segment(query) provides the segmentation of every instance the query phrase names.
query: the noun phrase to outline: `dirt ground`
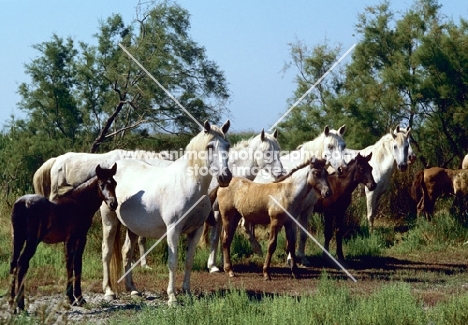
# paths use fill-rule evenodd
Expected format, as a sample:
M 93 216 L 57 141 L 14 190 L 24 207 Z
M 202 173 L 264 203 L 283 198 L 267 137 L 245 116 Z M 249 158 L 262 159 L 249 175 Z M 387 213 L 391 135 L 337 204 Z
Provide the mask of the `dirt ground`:
M 245 290 L 251 295 L 259 298 L 263 295 L 282 294 L 298 296 L 313 293 L 324 271 L 340 285 L 345 286 L 353 293 L 359 295 L 368 295 L 384 285 L 397 281 L 408 282 L 411 286 L 414 294 L 423 301 L 425 306 L 429 308 L 437 303 L 448 299 L 454 295 L 464 293 L 468 288 L 468 250 L 460 249 L 456 251 L 432 253 L 418 253 L 399 256 L 368 258 L 364 260 L 348 260 L 342 264 L 355 278 L 357 282 L 352 281 L 339 267 L 321 258 L 310 259 L 311 267 L 300 267 L 300 279 L 293 279 L 287 265 L 276 265 L 272 267 L 272 281 L 264 281 L 262 274 L 262 266 L 258 263 L 251 263 L 247 260 L 242 264 L 234 264 L 235 278 L 229 278 L 225 272 L 210 274 L 204 271 L 193 271 L 192 276 L 192 293 L 196 296 L 209 294 L 216 291 L 236 288 Z M 101 282 L 83 283 L 84 295 L 88 302 L 86 307 L 70 307 L 60 302 L 64 297 L 60 295 L 41 295 L 39 287 L 31 293 L 28 312 L 39 315 L 54 308 L 53 316 L 59 321 L 65 319 L 70 323 L 89 321 L 98 324 L 104 324 L 107 318 L 119 310 L 139 310 L 142 302 L 148 306 L 166 305 L 167 273 L 155 275 L 155 271 L 139 269 L 134 272 L 134 280 L 138 288 L 143 292 L 143 296 L 137 302 L 126 293 L 120 293 L 118 299 L 109 303 L 102 301 Z M 176 287 L 180 291 L 183 275 L 181 271 L 177 275 Z M 6 305 L 5 297 L 2 304 Z

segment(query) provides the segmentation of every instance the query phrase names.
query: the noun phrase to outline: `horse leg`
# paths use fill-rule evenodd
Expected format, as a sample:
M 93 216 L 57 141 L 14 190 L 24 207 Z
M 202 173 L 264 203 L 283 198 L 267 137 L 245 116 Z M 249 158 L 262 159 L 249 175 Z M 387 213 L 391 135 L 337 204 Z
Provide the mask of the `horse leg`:
M 146 269 L 150 269 L 152 268 L 147 265 L 146 256 L 146 237 L 139 236 L 138 239 L 138 244 L 140 256 L 140 263 L 141 267 Z
M 10 275 L 12 276 L 10 288 L 10 297 L 9 302 L 10 308 L 15 308 L 15 304 L 14 299 L 16 295 L 16 285 L 17 281 L 19 264 L 18 261 L 22 249 L 26 241 L 25 232 L 20 230 L 15 231 L 15 227 L 13 225 L 12 229 L 13 237 L 13 251 L 10 264 Z
M 325 250 L 329 252 L 329 244 L 333 236 L 334 225 L 335 221 L 333 215 L 329 215 L 326 213 L 324 213 L 324 238 L 325 238 L 324 242 L 324 246 Z M 328 256 L 324 251 L 323 256 L 324 257 Z
M 291 268 L 292 274 L 294 278 L 298 278 L 299 276 L 298 267 L 297 267 L 295 251 L 296 237 L 296 230 L 295 223 L 291 222 L 287 222 L 284 226 L 285 227 L 286 239 L 286 249 L 289 254 L 291 257 Z
M 73 277 L 74 271 L 73 273 L 74 264 L 75 248 L 78 242 L 74 239 L 70 239 L 64 243 L 65 249 L 65 257 L 66 261 L 67 277 L 66 294 L 69 300 L 69 302 L 72 306 L 74 304 L 75 300 L 73 293 L 73 281 L 74 281 Z
M 367 218 L 369 226 L 369 232 L 373 234 L 374 226 L 374 218 L 376 214 L 378 200 L 380 196 L 375 193 L 376 190 L 372 191 L 368 191 L 366 187 L 365 191 L 366 193 L 367 213 Z
M 169 279 L 168 283 L 167 292 L 169 298 L 168 303 L 169 306 L 173 306 L 177 304 L 177 300 L 175 294 L 176 293 L 175 286 L 176 274 L 178 259 L 178 244 L 180 236 L 180 228 L 175 227 L 172 225 L 168 225 L 167 235 L 168 253 L 168 259 Z
M 18 260 L 18 267 L 17 271 L 18 277 L 17 279 L 18 283 L 18 288 L 16 296 L 16 304 L 20 310 L 24 310 L 25 305 L 24 300 L 24 286 L 25 276 L 28 270 L 30 260 L 36 252 L 37 246 L 39 242 L 38 240 L 27 240 L 26 245 L 23 251 Z
M 256 238 L 254 233 L 255 229 L 255 225 L 249 222 L 244 219 L 243 218 L 241 222 L 244 230 L 251 245 L 253 252 L 257 255 L 263 258 L 263 254 L 261 246 Z
M 237 212 L 232 212 L 222 216 L 223 224 L 223 242 L 222 240 L 223 248 L 224 270 L 227 274 L 228 272 L 229 277 L 234 277 L 235 275 L 232 269 L 232 264 L 231 260 L 230 249 L 234 234 L 238 224 L 241 217 Z
M 280 231 L 281 226 L 278 225 L 278 221 L 276 220 L 271 220 L 270 229 L 270 233 L 268 247 L 266 256 L 263 268 L 263 275 L 265 280 L 271 280 L 270 269 L 271 259 L 276 249 L 277 243 L 277 236 L 279 229 Z M 291 253 L 291 263 L 294 264 L 295 260 Z
M 214 213 L 215 225 L 211 227 L 210 236 L 210 252 L 207 265 L 209 272 L 212 273 L 219 272 L 219 268 L 216 265 L 216 259 L 220 236 L 222 229 L 222 222 L 220 218 L 219 211 L 215 210 L 212 212 Z
M 189 234 L 188 235 L 187 240 L 186 255 L 185 266 L 184 279 L 182 289 L 184 293 L 190 294 L 190 280 L 196 248 L 199 241 L 203 232 L 203 225 L 196 230 Z
M 336 252 L 338 260 L 343 261 L 345 260 L 343 252 L 342 242 L 343 240 L 344 228 L 343 230 L 344 225 L 343 225 L 345 211 L 341 212 L 339 212 L 337 216 L 335 216 L 336 237 Z
M 107 206 L 103 203 L 101 207 L 101 211 L 103 231 L 102 252 L 103 274 L 103 283 L 102 283 L 104 294 L 104 299 L 108 301 L 114 300 L 116 296 L 112 288 L 111 279 L 111 270 L 110 265 L 112 256 L 114 252 L 114 243 L 116 239 L 119 221 L 116 216 L 115 212 L 110 211 Z
M 305 255 L 305 246 L 307 239 L 307 233 L 301 229 L 300 228 L 299 235 L 299 240 L 297 252 L 296 257 L 298 262 L 303 265 L 306 266 L 310 266 L 310 264 Z M 302 212 L 299 216 L 298 221 L 300 224 L 304 229 L 308 229 L 308 223 L 309 211 L 305 212 L 307 213 Z M 290 266 L 291 264 L 290 259 L 292 258 L 291 257 L 289 253 L 287 261 Z
M 122 250 L 123 264 L 126 276 L 125 277 L 125 282 L 126 290 L 130 292 L 132 296 L 141 296 L 141 294 L 136 288 L 134 284 L 131 270 L 132 266 L 133 254 L 135 248 L 135 244 L 138 240 L 138 236 L 127 228 L 126 234 L 126 238 Z
M 77 241 L 73 258 L 74 283 L 74 295 L 75 299 L 73 303 L 74 306 L 82 306 L 87 303 L 82 294 L 81 282 L 82 274 L 82 258 L 86 243 L 87 240 L 86 235 L 77 240 Z

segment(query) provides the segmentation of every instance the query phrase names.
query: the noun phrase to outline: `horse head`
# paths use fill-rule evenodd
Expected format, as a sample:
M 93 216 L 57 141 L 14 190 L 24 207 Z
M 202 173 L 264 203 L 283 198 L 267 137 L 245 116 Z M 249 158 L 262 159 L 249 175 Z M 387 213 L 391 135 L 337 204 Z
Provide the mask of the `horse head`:
M 376 187 L 376 183 L 373 177 L 372 172 L 372 166 L 368 163 L 372 157 L 372 151 L 368 156 L 362 156 L 359 152 L 356 156 L 354 160 L 355 168 L 356 166 L 355 181 L 356 181 L 365 185 L 369 191 L 373 191 Z M 350 169 L 351 162 L 348 164 Z
M 261 133 L 254 138 L 251 142 L 250 146 L 252 146 L 252 152 L 255 162 L 259 169 L 263 169 L 268 172 L 276 179 L 286 173 L 281 162 L 280 157 L 280 147 L 277 139 L 278 133 L 276 129 L 272 134 L 268 134 L 262 129 Z
M 307 182 L 324 198 L 330 197 L 332 194 L 332 192 L 328 182 L 328 173 L 326 169 L 326 160 L 316 158 L 312 157 L 310 161 L 310 171 L 307 177 Z
M 117 165 L 116 163 L 109 169 L 103 168 L 98 164 L 95 171 L 98 181 L 98 185 L 99 193 L 103 201 L 104 201 L 111 211 L 115 211 L 118 205 L 117 200 L 116 194 L 115 192 L 117 184 L 113 177 L 116 173 L 117 169 Z
M 232 178 L 232 174 L 228 166 L 230 144 L 225 135 L 228 131 L 230 126 L 230 122 L 228 119 L 220 128 L 210 125 L 208 121 L 205 121 L 204 126 L 204 133 L 209 136 L 206 148 L 208 152 L 208 168 L 211 175 L 216 176 L 218 182 L 221 187 L 228 186 Z
M 402 129 L 398 125 L 393 131 L 389 130 L 393 138 L 393 149 L 392 147 L 394 159 L 397 165 L 398 170 L 402 171 L 406 171 L 408 164 L 408 160 L 411 162 L 416 157 L 411 147 L 410 142 L 410 136 L 411 128 L 409 127 Z
M 344 151 L 346 147 L 346 144 L 343 138 L 345 131 L 345 124 L 337 130 L 330 129 L 327 125 L 322 133 L 323 139 L 323 149 L 322 158 L 325 158 L 327 163 L 332 167 L 340 174 L 348 167 L 344 159 Z

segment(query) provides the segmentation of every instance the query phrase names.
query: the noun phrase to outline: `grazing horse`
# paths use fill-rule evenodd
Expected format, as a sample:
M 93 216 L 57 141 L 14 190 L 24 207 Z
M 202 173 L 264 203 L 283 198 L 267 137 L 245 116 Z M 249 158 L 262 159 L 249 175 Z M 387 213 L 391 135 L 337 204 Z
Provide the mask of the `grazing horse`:
M 347 170 L 341 175 L 335 173 L 328 175 L 328 182 L 332 192 L 332 196 L 327 198 L 320 198 L 316 203 L 314 207 L 314 212 L 323 214 L 325 226 L 324 233 L 325 240 L 324 247 L 328 252 L 329 249 L 329 243 L 333 235 L 333 231 L 336 230 L 336 251 L 338 259 L 344 260 L 343 249 L 342 251 L 343 224 L 345 213 L 352 200 L 352 193 L 359 184 L 364 184 L 369 191 L 375 190 L 376 185 L 372 173 L 372 168 L 369 163 L 372 156 L 372 151 L 369 155 L 364 157 L 359 154 L 349 162 Z M 299 246 L 304 247 L 305 243 L 300 242 Z
M 229 155 L 229 168 L 234 176 L 247 178 L 252 181 L 259 173 L 267 172 L 276 179 L 285 173 L 280 158 L 280 147 L 277 138 L 277 130 L 271 135 L 262 131 L 260 134 L 248 140 L 241 141 L 230 148 Z M 213 201 L 214 225 L 211 230 L 209 241 L 210 245 L 210 252 L 207 264 L 208 269 L 211 273 L 220 271 L 216 264 L 216 257 L 222 225 L 219 215 L 218 205 L 217 201 Z M 255 239 L 252 247 L 257 254 L 262 254 L 261 247 Z M 216 180 L 213 180 L 208 191 L 210 192 L 217 186 Z M 209 223 L 205 222 L 204 234 L 208 232 L 209 228 Z M 248 240 L 253 240 L 251 235 Z M 249 230 L 245 233 L 250 234 Z
M 61 242 L 65 242 L 65 248 L 67 276 L 66 294 L 71 304 L 80 306 L 85 303 L 81 289 L 82 255 L 85 247 L 87 234 L 92 222 L 93 216 L 104 201 L 110 210 L 114 210 L 118 207 L 115 193 L 116 183 L 113 177 L 116 172 L 116 164 L 110 169 L 103 169 L 98 165 L 95 169 L 95 176 L 56 200 L 51 201 L 45 197 L 37 194 L 30 194 L 22 196 L 14 203 L 11 218 L 13 237 L 13 251 L 9 273 L 13 275 L 10 294 L 10 306 L 15 309 L 24 310 L 24 279 L 29 267 L 29 261 L 33 256 L 39 243 L 43 242 L 48 244 Z
M 427 219 L 430 220 L 434 212 L 435 203 L 438 198 L 445 195 L 454 195 L 459 199 L 460 199 L 468 194 L 468 169 L 457 169 L 455 170 L 437 167 L 432 167 L 418 172 L 416 175 L 411 188 L 411 195 L 413 199 L 417 204 L 417 212 L 418 216 L 424 213 Z
M 374 144 L 361 150 L 346 149 L 346 155 L 350 160 L 358 154 L 367 155 L 372 152 L 373 154 L 369 163 L 373 167 L 372 174 L 377 185 L 373 191 L 365 189 L 367 205 L 367 218 L 369 223 L 370 231 L 373 232 L 374 220 L 377 210 L 377 205 L 380 198 L 386 191 L 390 185 L 391 177 L 396 166 L 398 170 L 402 172 L 406 171 L 409 162 L 412 162 L 415 158 L 410 142 L 410 136 L 411 128 L 409 127 L 402 130 L 398 125 L 394 131 L 391 130 Z
M 231 123 L 227 121 L 220 129 L 205 122 L 202 131 L 192 139 L 185 149 L 184 155 L 166 167 L 157 167 L 134 160 L 121 160 L 117 162 L 118 170 L 115 178 L 119 185 L 116 192 L 119 199 L 119 208 L 114 212 L 103 205 L 101 209 L 103 228 L 103 288 L 106 300 L 111 300 L 115 298 L 111 276 L 116 276 L 114 266 L 109 263 L 115 250 L 114 245 L 119 238 L 116 234 L 120 223 L 127 227 L 127 236 L 122 249 L 122 256 L 115 256 L 122 259 L 125 272 L 125 287 L 133 295 L 140 295 L 132 280 L 131 266 L 132 256 L 137 236 L 152 238 L 162 238 L 166 236 L 168 247 L 169 280 L 167 291 L 170 305 L 177 303 L 175 292 L 175 276 L 177 268 L 177 257 L 179 237 L 183 234 L 188 234 L 184 279 L 182 289 L 186 292 L 190 292 L 190 279 L 195 249 L 203 231 L 203 225 L 212 209 L 207 193 L 214 174 L 220 186 L 227 186 L 231 180 L 232 175 L 228 167 L 228 159 L 229 143 L 225 136 Z
M 237 226 L 241 218 L 254 224 L 270 224 L 270 235 L 268 249 L 263 268 L 263 275 L 266 280 L 270 280 L 270 264 L 272 255 L 276 249 L 278 232 L 284 225 L 286 234 L 287 245 L 286 249 L 292 258 L 291 269 L 294 277 L 298 277 L 298 272 L 295 257 L 295 241 L 296 227 L 295 223 L 288 214 L 295 216 L 299 212 L 304 201 L 311 195 L 318 198 L 320 196 L 327 197 L 331 195 L 327 180 L 328 173 L 325 168 L 325 161 L 313 158 L 310 162 L 300 166 L 274 182 L 264 184 L 256 183 L 244 178 L 233 177 L 230 186 L 217 189 L 217 195 L 220 213 L 223 223 L 223 247 L 224 269 L 230 276 L 234 276 L 230 255 L 230 247 Z M 279 206 L 273 198 L 280 202 Z
M 95 175 L 95 167 L 98 163 L 102 166 L 110 166 L 120 159 L 137 159 L 156 166 L 166 166 L 170 164 L 169 157 L 164 152 L 158 153 L 140 150 L 130 151 L 120 149 L 116 149 L 105 153 L 93 153 L 71 152 L 55 157 L 49 159 L 36 171 L 33 177 L 33 185 L 36 193 L 54 200 L 63 195 L 88 179 Z M 144 256 L 145 248 L 144 249 L 145 238 L 140 237 L 138 242 L 140 255 Z M 141 258 L 141 267 L 147 267 L 146 258 Z

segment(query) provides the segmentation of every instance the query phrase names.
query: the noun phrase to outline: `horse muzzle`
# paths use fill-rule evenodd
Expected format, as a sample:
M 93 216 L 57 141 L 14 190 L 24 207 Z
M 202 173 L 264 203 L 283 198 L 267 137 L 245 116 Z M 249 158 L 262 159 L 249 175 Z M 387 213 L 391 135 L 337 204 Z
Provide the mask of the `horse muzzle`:
M 373 191 L 376 187 L 377 184 L 374 182 L 370 183 L 367 183 L 366 186 L 369 191 Z
M 118 205 L 118 204 L 117 200 L 113 199 L 107 202 L 107 204 L 111 211 L 115 211 L 117 209 Z
M 397 167 L 399 171 L 403 172 L 407 170 L 408 165 L 405 163 L 401 163 L 403 164 L 398 164 L 398 166 Z
M 232 174 L 229 169 L 226 169 L 225 173 L 221 174 L 217 176 L 217 180 L 220 187 L 225 187 L 229 186 L 230 182 L 232 179 Z
M 324 197 L 322 198 L 327 198 L 332 196 L 332 191 L 329 189 L 328 189 L 325 191 L 322 190 L 321 195 Z

